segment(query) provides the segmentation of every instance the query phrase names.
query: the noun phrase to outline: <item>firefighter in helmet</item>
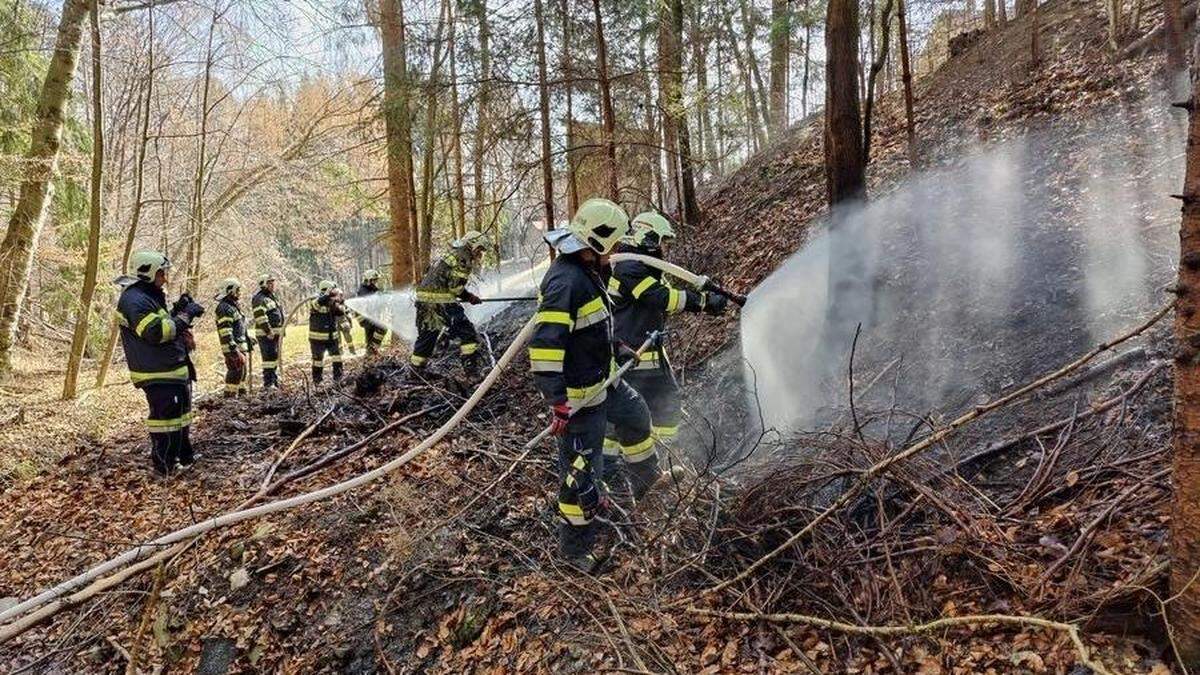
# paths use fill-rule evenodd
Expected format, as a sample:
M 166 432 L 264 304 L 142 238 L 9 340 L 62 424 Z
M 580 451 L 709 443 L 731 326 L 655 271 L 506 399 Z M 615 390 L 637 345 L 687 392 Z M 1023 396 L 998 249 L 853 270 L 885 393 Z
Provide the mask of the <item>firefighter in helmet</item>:
M 458 340 L 463 369 L 473 376 L 478 370 L 478 337 L 474 326 L 466 316 L 461 302 L 476 304 L 481 302 L 480 298 L 466 289 L 469 278 L 478 265 L 486 248 L 484 236 L 476 231 L 469 231 L 452 243 L 449 251 L 434 263 L 416 287 L 416 319 L 418 335 L 413 347 L 410 363 L 417 368 L 424 368 L 433 353 L 441 332 L 445 330 L 450 338 Z
M 340 322 L 346 311 L 342 301 L 341 292 L 332 280 L 322 280 L 318 285 L 318 295 L 309 301 L 309 338 L 312 360 L 312 375 L 314 383 L 320 384 L 323 380 L 324 363 L 327 353 L 332 364 L 334 381 L 340 380 L 343 374 L 343 367 L 341 345 Z
M 387 331 L 386 327 L 364 316 L 359 315 L 358 322 L 364 332 L 364 338 L 366 346 L 366 352 L 368 356 L 378 354 L 383 344 Z M 381 277 L 380 273 L 374 269 L 369 269 L 364 272 L 356 297 L 366 297 L 380 292 L 379 284 Z
M 258 280 L 258 290 L 251 301 L 255 328 L 255 334 L 258 344 L 262 363 L 263 387 L 267 389 L 279 387 L 278 371 L 280 347 L 284 322 L 284 312 L 275 294 L 276 278 L 268 273 L 260 276 Z
M 219 339 L 226 364 L 226 372 L 224 393 L 225 397 L 244 396 L 247 392 L 248 373 L 247 368 L 247 356 L 254 340 L 247 333 L 246 320 L 239 303 L 241 288 L 240 281 L 233 277 L 224 281 L 217 297 L 216 318 Z

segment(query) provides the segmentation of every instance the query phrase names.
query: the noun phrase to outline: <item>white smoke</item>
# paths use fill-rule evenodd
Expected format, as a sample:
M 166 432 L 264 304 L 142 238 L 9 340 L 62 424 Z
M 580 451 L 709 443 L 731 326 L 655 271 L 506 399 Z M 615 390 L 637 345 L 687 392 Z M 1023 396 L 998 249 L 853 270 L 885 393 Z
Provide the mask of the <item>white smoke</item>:
M 1179 209 L 1168 196 L 1181 183 L 1184 136 L 1165 106 L 1128 117 L 1118 111 L 1093 128 L 1052 129 L 980 151 L 950 167 L 914 176 L 897 190 L 850 210 L 833 231 L 823 230 L 756 289 L 742 316 L 742 351 L 754 378 L 768 426 L 797 429 L 827 418 L 846 403 L 848 358 L 857 325 L 863 324 L 855 356 L 856 383 L 860 388 L 885 366 L 900 361 L 867 397 L 914 412 L 955 409 L 1036 375 L 1106 338 L 1168 300 L 1160 290 L 1174 275 Z M 893 394 L 893 373 L 900 379 Z

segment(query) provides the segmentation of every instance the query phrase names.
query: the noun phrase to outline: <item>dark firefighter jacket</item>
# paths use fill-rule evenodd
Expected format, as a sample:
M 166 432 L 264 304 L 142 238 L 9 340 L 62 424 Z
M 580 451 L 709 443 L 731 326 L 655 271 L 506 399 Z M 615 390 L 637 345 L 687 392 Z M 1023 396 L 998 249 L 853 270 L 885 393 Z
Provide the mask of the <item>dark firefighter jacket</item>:
M 284 321 L 284 316 L 282 308 L 273 294 L 264 289 L 260 289 L 254 296 L 252 300 L 252 306 L 256 337 L 266 337 L 269 329 L 272 334 L 277 334 L 281 331 Z
M 614 337 L 637 349 L 652 331 L 662 331 L 667 315 L 683 311 L 699 311 L 703 309 L 706 298 L 705 294 L 696 291 L 673 288 L 662 280 L 662 271 L 638 261 L 622 261 L 613 266 L 607 286 L 613 303 L 614 323 Z M 665 363 L 662 346 L 643 352 L 640 362 L 634 368 L 638 370 L 654 369 Z M 642 248 L 623 245 L 619 251 L 658 256 L 657 252 Z
M 380 288 L 362 283 L 359 288 L 356 297 L 366 297 L 378 293 Z M 376 322 L 372 321 L 365 316 L 359 315 L 358 320 L 359 325 L 365 328 L 369 327 L 375 330 L 382 331 L 387 330 Z
M 236 299 L 226 295 L 219 302 L 216 308 L 216 318 L 217 330 L 223 353 L 230 353 L 236 351 L 248 351 L 247 331 L 245 318 Z
M 309 301 L 309 340 L 319 342 L 331 342 L 339 340 L 339 323 L 345 312 L 343 305 L 335 301 L 328 295 L 322 295 Z
M 567 402 L 577 409 L 593 394 L 598 394 L 587 405 L 595 405 L 605 400 L 603 385 L 613 366 L 612 325 L 609 300 L 599 277 L 573 254 L 558 256 L 546 272 L 539 291 L 539 305 L 535 318 L 536 328 L 530 343 L 529 352 L 535 383 L 550 405 Z
M 159 383 L 184 383 L 190 379 L 190 362 L 182 335 L 189 327 L 183 319 L 172 317 L 167 308 L 165 293 L 152 283 L 139 281 L 124 289 L 118 300 L 117 315 L 123 347 L 132 383 L 138 387 Z
M 460 300 L 472 271 L 472 260 L 469 248 L 452 248 L 440 259 L 433 264 L 416 287 L 416 300 L 425 303 L 454 303 Z

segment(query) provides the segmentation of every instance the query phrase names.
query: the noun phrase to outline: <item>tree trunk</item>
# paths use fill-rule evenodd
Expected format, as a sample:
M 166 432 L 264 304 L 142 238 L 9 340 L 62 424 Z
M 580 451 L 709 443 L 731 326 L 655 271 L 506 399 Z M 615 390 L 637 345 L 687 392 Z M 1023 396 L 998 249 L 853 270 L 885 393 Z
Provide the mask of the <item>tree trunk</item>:
M 454 162 L 453 194 L 457 205 L 457 215 L 455 229 L 455 237 L 462 237 L 466 231 L 466 215 L 462 147 L 462 121 L 457 82 L 457 55 L 455 46 L 457 18 L 455 11 L 456 3 L 450 3 L 451 17 L 450 21 L 449 50 L 451 89 L 451 111 L 453 130 L 453 145 L 452 149 Z
M 1184 31 L 1182 17 L 1182 5 L 1181 0 L 1163 0 L 1164 19 L 1164 38 L 1168 67 L 1171 72 L 1178 72 L 1185 69 L 1187 59 L 1183 43 Z
M 674 31 L 673 0 L 663 0 L 658 3 L 658 32 L 657 59 L 659 102 L 662 120 L 662 143 L 666 158 L 665 189 L 661 201 L 662 207 L 668 210 L 677 221 L 682 215 L 682 201 L 679 153 L 679 119 L 682 106 L 681 97 L 681 78 L 676 67 L 678 62 L 679 40 Z
M 78 375 L 85 348 L 87 344 L 91 313 L 97 278 L 102 215 L 103 164 L 104 160 L 103 88 L 101 54 L 101 37 L 99 21 L 99 1 L 93 1 L 90 10 L 92 77 L 92 155 L 90 185 L 90 207 L 88 245 L 78 313 L 69 350 L 62 398 L 69 401 L 77 396 Z
M 1040 66 L 1040 17 L 1039 4 L 1037 0 L 1032 0 L 1027 11 L 1032 13 L 1030 46 L 1031 48 L 1031 66 L 1035 69 Z
M 441 89 L 439 81 L 443 56 L 443 34 L 445 23 L 450 11 L 448 0 L 444 0 L 439 11 L 439 20 L 435 33 L 435 39 L 425 102 L 424 139 L 425 146 L 422 159 L 421 186 L 421 208 L 419 214 L 420 229 L 417 270 L 428 269 L 432 252 L 433 220 L 434 163 L 437 146 L 436 139 L 438 132 L 436 127 L 439 95 Z
M 1002 26 L 1007 23 L 1008 19 L 1007 14 L 1007 0 L 996 0 L 997 4 L 998 18 L 998 24 Z
M 0 245 L 0 376 L 11 372 L 12 350 L 16 337 L 19 314 L 28 286 L 33 260 L 51 193 L 51 179 L 56 171 L 67 102 L 80 48 L 83 22 L 89 7 L 89 0 L 65 0 L 59 25 L 54 49 L 40 94 L 26 159 L 27 171 L 20 188 L 20 195 L 10 218 L 6 234 Z
M 985 29 L 990 29 L 994 27 L 996 22 L 996 13 L 995 0 L 984 0 L 983 10 L 984 18 L 984 23 Z
M 639 67 L 645 76 L 642 97 L 642 104 L 647 132 L 652 148 L 653 159 L 651 163 L 652 184 L 649 189 L 650 201 L 656 204 L 662 204 L 664 200 L 663 162 L 665 146 L 661 134 L 657 117 L 661 106 L 655 103 L 654 71 L 650 66 L 646 47 L 647 35 L 645 31 L 640 31 L 638 42 Z
M 718 174 L 725 175 L 726 157 L 728 151 L 727 128 L 725 113 L 725 106 L 723 101 L 718 95 L 716 110 L 716 153 L 713 159 L 714 165 Z M 717 92 L 725 92 L 725 62 L 722 42 L 718 38 L 715 42 L 716 48 L 716 58 Z M 719 26 L 716 30 L 720 32 Z
M 867 96 L 863 120 L 863 166 L 869 165 L 872 136 L 872 126 L 878 76 L 882 69 L 889 52 L 890 40 L 890 26 L 891 14 L 894 0 L 885 0 L 880 19 L 880 29 L 881 39 L 878 52 L 871 66 L 867 84 Z
M 192 204 L 188 243 L 187 273 L 184 283 L 184 290 L 198 291 L 201 283 L 202 271 L 201 262 L 206 221 L 204 195 L 206 184 L 208 122 L 210 112 L 209 103 L 212 82 L 213 54 L 213 39 L 219 14 L 214 8 L 212 14 L 207 39 L 198 139 L 198 158 L 193 180 Z
M 618 172 L 615 149 L 615 121 L 608 69 L 607 48 L 604 35 L 601 11 L 601 0 L 593 0 L 593 7 L 597 47 L 598 73 L 603 134 L 605 169 L 609 199 L 619 203 Z
M 745 62 L 745 55 L 736 42 L 736 34 L 734 30 L 731 17 L 727 13 L 724 18 L 725 22 L 725 35 L 727 39 L 729 48 L 734 56 L 734 60 L 744 85 L 747 116 L 747 123 L 749 127 L 747 138 L 754 151 L 765 145 L 766 140 L 763 136 L 763 126 L 759 112 L 758 101 L 753 89 L 753 82 L 749 67 Z
M 571 15 L 570 8 L 571 0 L 562 0 L 561 5 L 563 42 L 562 43 L 562 75 L 564 79 L 565 103 L 566 150 L 565 154 L 567 177 L 567 205 L 568 217 L 573 216 L 579 205 L 579 200 L 574 147 L 575 142 L 573 109 L 574 69 L 571 60 Z
M 910 63 L 905 0 L 897 0 L 898 33 L 900 44 L 901 65 L 906 119 L 906 131 L 908 154 L 911 168 L 917 166 L 918 156 L 915 129 L 914 99 L 912 85 L 912 75 Z
M 770 109 L 769 114 L 771 135 L 776 136 L 787 127 L 787 96 L 788 46 L 791 29 L 789 0 L 772 0 L 771 24 L 769 36 L 770 50 Z
M 138 230 L 142 213 L 146 156 L 150 138 L 149 133 L 149 122 L 152 103 L 155 62 L 154 42 L 155 36 L 154 8 L 152 4 L 148 9 L 147 71 L 143 82 L 144 96 L 140 122 L 140 138 L 134 170 L 135 174 L 134 191 L 130 227 L 126 234 L 119 270 L 123 272 L 127 270 Z M 104 350 L 101 356 L 95 385 L 97 390 L 103 389 L 112 360 L 119 333 L 119 325 L 114 317 L 110 322 Z
M 708 64 L 707 53 L 708 55 L 707 35 L 703 21 L 701 3 L 697 2 L 695 6 L 693 43 L 694 47 L 694 66 L 697 77 L 697 101 L 699 121 L 698 130 L 701 141 L 698 145 L 696 155 L 699 160 L 701 174 L 711 164 L 714 153 L 714 138 L 707 76 Z
M 761 75 L 757 56 L 754 50 L 754 43 L 757 38 L 757 23 L 751 5 L 745 0 L 740 0 L 740 7 L 744 25 L 745 39 L 746 60 L 758 98 L 758 105 L 762 113 L 764 126 L 769 124 L 768 116 L 770 108 L 768 94 Z
M 803 53 L 803 70 L 801 100 L 802 112 L 803 117 L 807 117 L 808 113 L 809 78 L 811 62 L 810 53 L 812 26 L 812 21 L 807 15 L 809 7 L 809 0 L 805 0 L 804 8 L 806 12 L 805 31 Z
M 483 171 L 486 136 L 490 133 L 489 124 L 489 102 L 491 83 L 490 27 L 487 12 L 487 0 L 480 0 L 478 8 L 479 34 L 479 82 L 477 92 L 477 115 L 473 154 L 474 230 L 483 231 L 485 205 Z
M 398 288 L 413 283 L 414 269 L 411 243 L 413 232 L 410 204 L 412 200 L 411 147 L 411 133 L 409 115 L 405 31 L 401 0 L 380 0 L 380 24 L 384 69 L 384 116 L 387 141 L 387 165 L 391 230 L 391 275 L 394 288 Z
M 671 112 L 675 120 L 678 139 L 678 155 L 681 196 L 681 210 L 684 223 L 695 226 L 699 224 L 701 217 L 695 189 L 694 172 L 687 118 L 682 99 L 683 85 L 682 40 L 684 11 L 683 0 L 671 0 L 671 39 L 672 45 L 670 69 L 672 102 Z
M 857 0 L 828 0 L 825 44 L 827 57 L 826 76 L 824 146 L 827 198 L 831 209 L 844 202 L 864 197 L 865 170 L 858 84 L 858 35 L 859 29 Z
M 548 88 L 545 37 L 545 29 L 542 0 L 534 0 L 538 55 L 539 108 L 541 121 L 541 150 L 543 189 L 543 205 L 546 231 L 553 229 L 555 225 L 553 170 L 551 154 L 550 97 Z
M 1189 128 L 1184 177 L 1175 323 L 1177 351 L 1174 367 L 1173 483 L 1175 489 L 1169 541 L 1171 559 L 1170 586 L 1173 600 L 1168 607 L 1178 655 L 1186 668 L 1193 669 L 1200 665 L 1200 584 L 1195 582 L 1200 565 L 1200 110 L 1193 106 L 1189 113 Z M 1200 101 L 1200 63 L 1192 63 L 1192 102 Z

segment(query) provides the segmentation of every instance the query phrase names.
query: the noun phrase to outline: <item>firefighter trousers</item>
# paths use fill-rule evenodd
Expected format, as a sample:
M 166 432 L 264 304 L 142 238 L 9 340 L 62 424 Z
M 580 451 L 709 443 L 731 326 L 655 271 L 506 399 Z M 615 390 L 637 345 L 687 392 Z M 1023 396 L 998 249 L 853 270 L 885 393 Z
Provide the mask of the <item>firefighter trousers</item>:
M 582 409 L 570 418 L 565 435 L 559 436 L 559 481 L 558 509 L 563 521 L 560 526 L 560 553 L 566 557 L 577 557 L 589 554 L 594 544 L 597 531 L 595 519 L 607 501 L 609 488 L 615 485 L 618 493 L 624 492 L 621 486 L 627 481 L 633 486 L 633 495 L 640 498 L 658 476 L 657 458 L 653 451 L 649 412 L 645 403 L 635 390 L 623 381 L 609 387 L 605 402 Z M 603 449 L 606 430 L 610 424 L 621 445 L 637 451 L 624 456 L 606 457 Z
M 343 374 L 343 365 L 340 340 L 336 338 L 331 340 L 310 340 L 310 344 L 312 360 L 312 376 L 314 383 L 320 384 L 323 379 L 325 356 L 329 354 L 329 359 L 332 364 L 333 377 L 335 381 L 340 380 Z
M 264 388 L 274 388 L 279 386 L 278 374 L 280 338 L 277 334 L 272 336 L 262 336 L 257 339 L 260 352 Z
M 194 461 L 194 454 L 190 440 L 189 429 L 192 419 L 190 382 L 150 383 L 143 388 L 149 408 L 147 423 L 151 441 L 150 457 L 153 468 L 161 474 L 168 474 L 177 463 L 188 465 Z
M 465 366 L 471 367 L 477 359 L 478 346 L 478 337 L 475 327 L 467 317 L 461 305 L 457 303 L 426 303 L 418 302 L 416 316 L 418 335 L 414 343 L 410 361 L 413 366 L 424 367 L 435 350 L 440 333 L 444 328 L 450 338 L 460 341 L 459 351 Z
M 388 329 L 367 322 L 363 327 L 367 355 L 373 355 L 378 354 L 383 344 Z
M 224 353 L 226 369 L 224 393 L 227 397 L 246 394 L 248 388 L 247 379 L 247 359 L 246 354 L 235 350 Z
M 673 442 L 679 431 L 681 420 L 681 398 L 677 384 L 669 372 L 663 368 L 646 370 L 632 370 L 623 377 L 645 400 L 650 413 L 654 438 L 659 442 L 660 450 L 669 455 L 673 448 Z M 606 439 L 606 451 L 612 452 L 616 439 Z M 675 456 L 672 463 L 681 459 Z

